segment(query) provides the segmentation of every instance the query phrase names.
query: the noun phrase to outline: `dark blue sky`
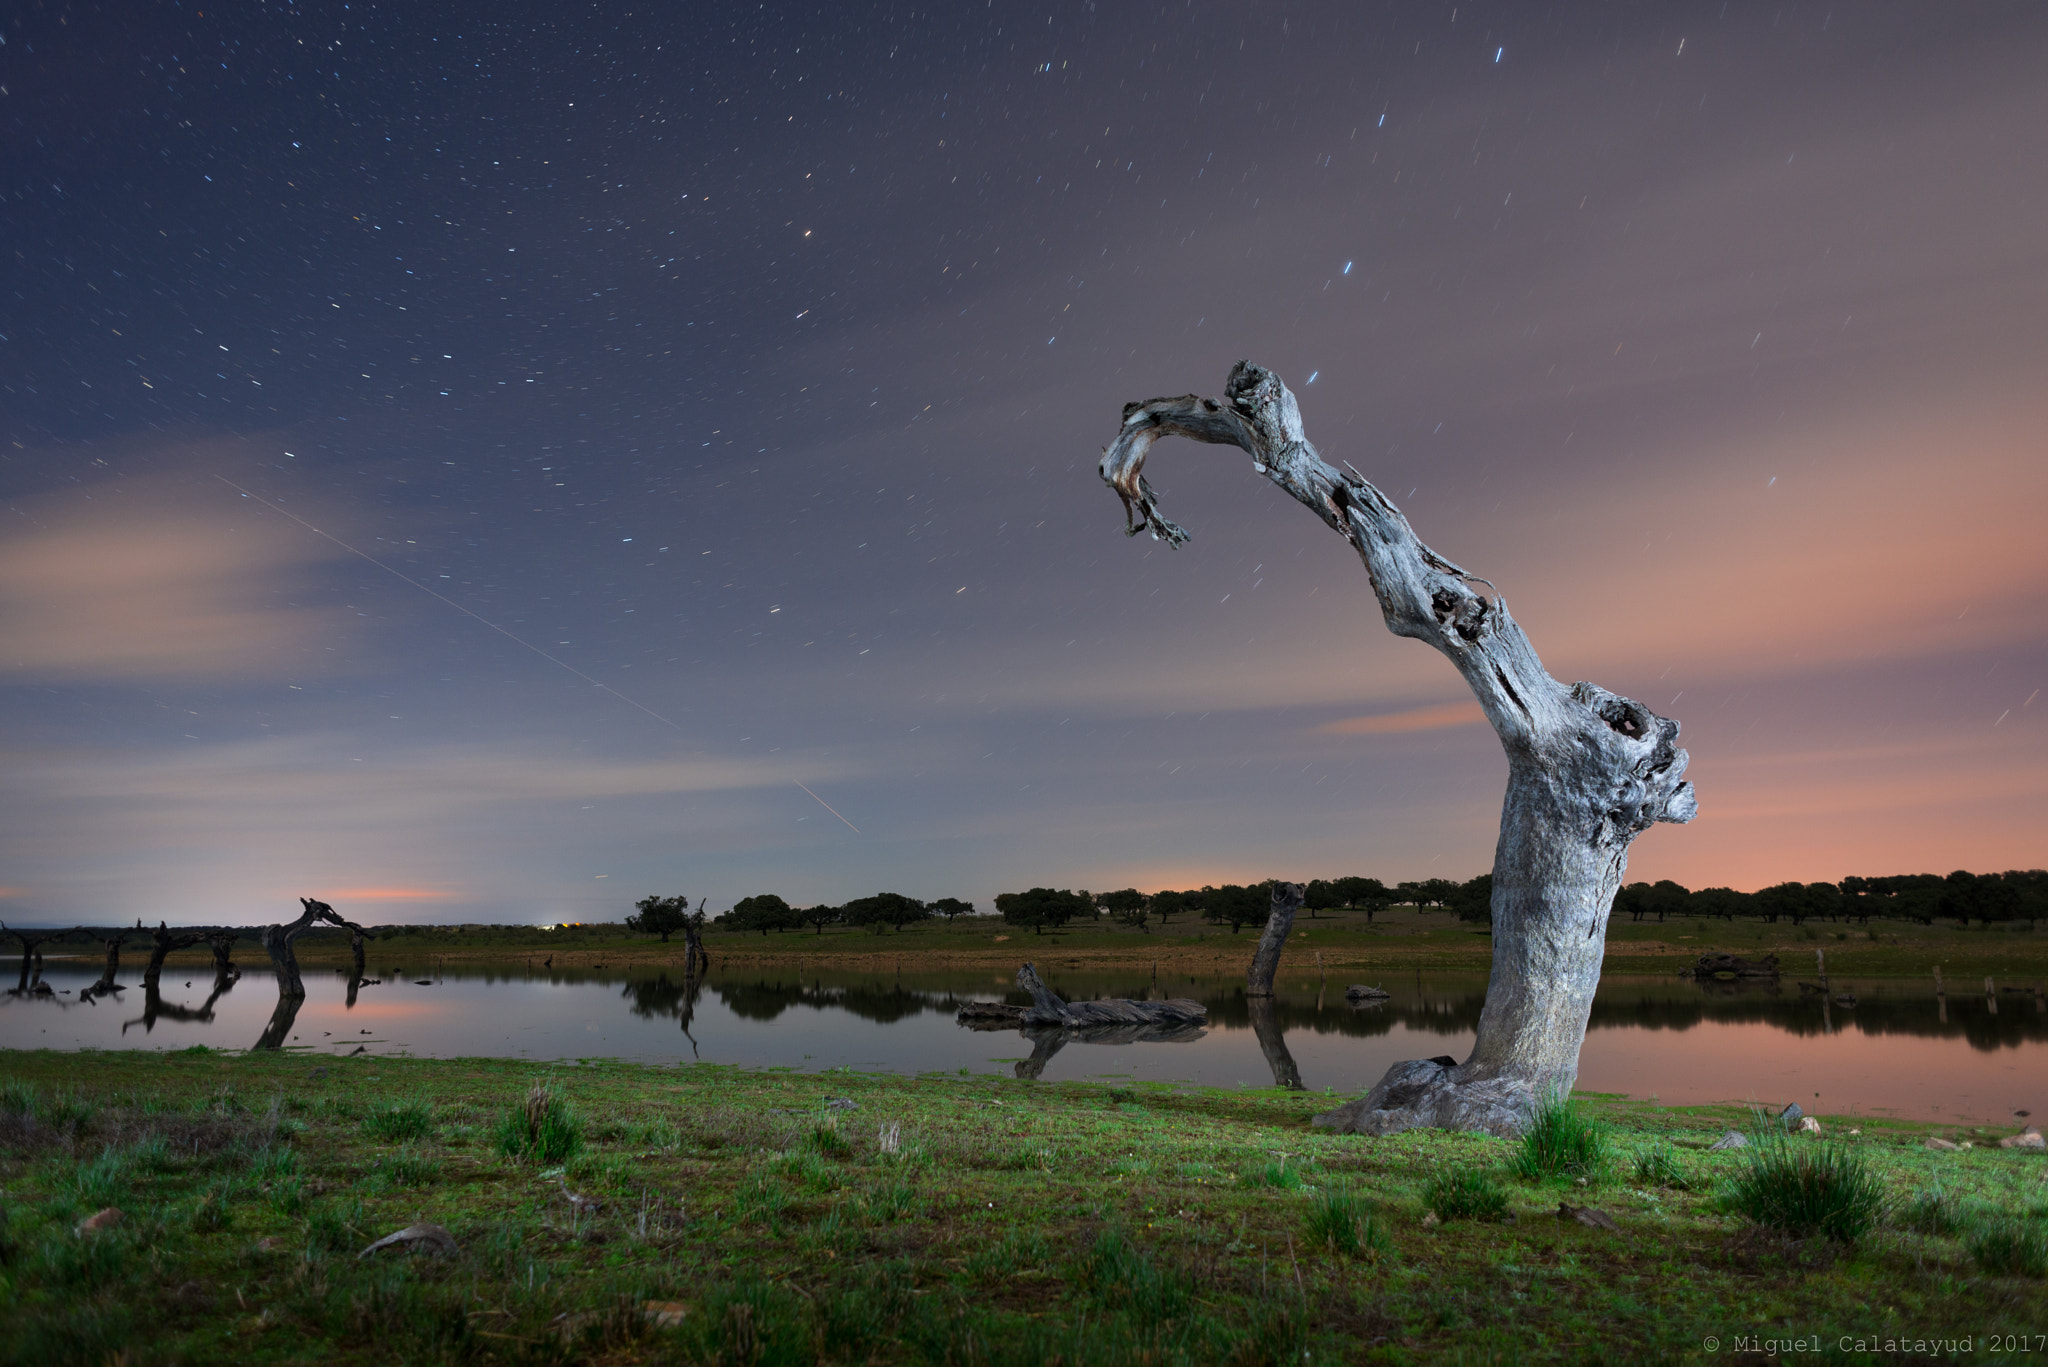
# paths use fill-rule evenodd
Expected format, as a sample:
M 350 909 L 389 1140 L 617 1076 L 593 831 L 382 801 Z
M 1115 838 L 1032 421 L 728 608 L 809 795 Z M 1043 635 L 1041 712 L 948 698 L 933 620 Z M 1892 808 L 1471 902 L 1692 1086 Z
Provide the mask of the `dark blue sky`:
M 18 5 L 0 20 L 0 232 L 9 264 L 0 302 L 0 686 L 7 703 L 0 878 L 9 919 L 262 919 L 310 894 L 375 920 L 612 918 L 648 891 L 837 901 L 883 889 L 978 899 L 1029 884 L 1147 887 L 1285 875 L 1468 876 L 1489 864 L 1504 763 L 1440 659 L 1385 634 L 1351 553 L 1238 462 L 1210 448 L 1161 449 L 1149 471 L 1198 540 L 1181 552 L 1130 541 L 1092 466 L 1125 400 L 1220 386 L 1240 355 L 1277 368 L 1300 395 L 1312 438 L 1380 483 L 1436 546 L 1502 586 L 1555 675 L 1597 679 L 1685 722 L 1703 816 L 1640 843 L 1634 873 L 1702 885 L 2045 862 L 2048 571 L 2041 547 L 2048 187 L 2040 173 L 2048 28 L 2038 7 L 1691 5 L 643 5 Z

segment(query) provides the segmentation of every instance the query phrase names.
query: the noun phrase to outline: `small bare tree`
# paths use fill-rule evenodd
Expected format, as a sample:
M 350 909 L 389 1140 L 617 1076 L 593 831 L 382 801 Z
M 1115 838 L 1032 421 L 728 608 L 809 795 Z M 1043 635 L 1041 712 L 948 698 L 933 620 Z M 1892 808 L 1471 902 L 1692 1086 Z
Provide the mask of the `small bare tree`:
M 1271 371 L 1242 361 L 1231 371 L 1222 401 L 1188 395 L 1128 404 L 1118 438 L 1103 454 L 1099 471 L 1124 502 L 1129 535 L 1145 529 L 1178 547 L 1189 534 L 1162 516 L 1141 468 L 1152 444 L 1165 435 L 1240 447 L 1263 474 L 1315 513 L 1360 553 L 1390 631 L 1432 644 L 1462 673 L 1503 745 L 1511 767 L 1492 874 L 1493 967 L 1473 1053 L 1463 1063 L 1416 1059 L 1395 1065 L 1368 1095 L 1315 1119 L 1338 1131 L 1383 1134 L 1424 1126 L 1512 1135 L 1525 1128 L 1534 1107 L 1545 1095 L 1570 1091 L 1603 958 L 1605 926 L 1633 838 L 1657 821 L 1689 822 L 1697 810 L 1676 723 L 1588 682 L 1563 685 L 1551 678 L 1495 588 L 1422 544 L 1393 503 L 1353 469 L 1343 474 L 1325 464 L 1306 437 L 1296 398 Z

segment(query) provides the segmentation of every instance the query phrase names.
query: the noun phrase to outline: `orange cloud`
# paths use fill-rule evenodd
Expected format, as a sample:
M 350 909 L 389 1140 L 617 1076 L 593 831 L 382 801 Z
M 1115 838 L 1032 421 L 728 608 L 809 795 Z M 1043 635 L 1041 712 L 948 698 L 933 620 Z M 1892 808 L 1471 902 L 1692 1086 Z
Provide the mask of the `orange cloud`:
M 1314 728 L 1314 734 L 1343 735 L 1394 734 L 1455 727 L 1484 721 L 1484 714 L 1476 702 L 1466 701 L 1422 706 L 1400 711 L 1341 719 Z
M 103 679 L 109 675 L 189 678 L 269 676 L 304 665 L 305 651 L 356 618 L 340 609 L 290 602 L 305 585 L 305 571 L 342 553 L 202 474 L 159 474 L 136 478 L 114 478 L 16 503 L 0 534 L 0 670 L 37 679 Z M 194 451 L 164 458 L 194 465 L 218 463 L 219 453 Z
M 451 900 L 457 897 L 456 893 L 407 887 L 366 887 L 337 889 L 327 892 L 326 897 L 336 901 L 432 901 Z

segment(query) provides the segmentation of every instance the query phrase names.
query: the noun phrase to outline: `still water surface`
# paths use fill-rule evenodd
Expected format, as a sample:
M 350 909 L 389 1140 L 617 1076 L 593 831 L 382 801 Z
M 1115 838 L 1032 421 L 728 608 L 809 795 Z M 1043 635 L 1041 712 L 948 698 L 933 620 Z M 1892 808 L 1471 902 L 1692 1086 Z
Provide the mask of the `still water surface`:
M 1274 1086 L 1277 1059 L 1292 1063 L 1306 1088 L 1350 1093 L 1366 1088 L 1397 1060 L 1468 1052 L 1485 994 L 1484 976 L 1432 973 L 1380 978 L 1392 1000 L 1364 1009 L 1347 1005 L 1339 982 L 1282 981 L 1271 1016 L 1254 1019 L 1238 977 L 1176 978 L 1156 984 L 1142 972 L 1048 974 L 1068 998 L 1190 996 L 1210 1007 L 1209 1027 L 1188 1041 L 1109 1044 L 1027 1039 L 1017 1031 L 977 1032 L 955 1024 L 955 1011 L 966 1000 L 1028 1001 L 1003 974 L 965 970 L 900 975 L 750 970 L 714 973 L 691 989 L 672 973 L 575 970 L 554 973 L 394 972 L 350 995 L 344 975 L 307 973 L 308 996 L 295 1016 L 280 1017 L 273 977 L 259 968 L 218 993 L 209 971 L 168 970 L 154 999 L 136 981 L 118 994 L 80 1000 L 98 975 L 97 964 L 51 960 L 42 975 L 53 996 L 0 995 L 0 1048 L 251 1048 L 269 1036 L 289 1049 L 330 1054 L 529 1057 L 537 1062 L 597 1058 L 896 1072 L 965 1071 L 1061 1079 L 1130 1078 L 1226 1086 Z M 1855 1008 L 1824 1006 L 1789 983 L 1772 989 L 1613 975 L 1602 981 L 1582 1056 L 1579 1088 L 1683 1103 L 1798 1101 L 1809 1110 L 2002 1123 L 2018 1111 L 2048 1114 L 2048 1002 L 2030 991 L 1935 997 L 1930 984 L 1892 980 L 1834 982 L 1857 997 Z

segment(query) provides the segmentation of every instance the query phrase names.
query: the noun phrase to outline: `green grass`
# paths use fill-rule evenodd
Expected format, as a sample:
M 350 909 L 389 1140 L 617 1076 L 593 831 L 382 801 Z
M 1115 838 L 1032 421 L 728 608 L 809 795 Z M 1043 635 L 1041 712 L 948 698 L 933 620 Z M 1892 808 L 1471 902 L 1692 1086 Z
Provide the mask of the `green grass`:
M 1750 1146 L 1742 1151 L 1742 1167 L 1730 1184 L 1726 1200 L 1729 1208 L 1761 1226 L 1797 1238 L 1821 1235 L 1841 1243 L 1853 1242 L 1879 1224 L 1886 1202 L 1883 1185 L 1869 1164 L 1858 1153 L 1834 1141 L 1798 1139 L 1759 1124 L 1752 1132 Z
M 1468 1220 L 1498 1220 L 1508 1213 L 1509 1205 L 1508 1193 L 1494 1174 L 1485 1168 L 1457 1165 L 1439 1169 L 1430 1177 L 1423 1195 L 1424 1205 L 1441 1221 Z
M 560 1164 L 580 1152 L 584 1143 L 580 1118 L 572 1107 L 545 1083 L 536 1083 L 523 1098 L 502 1113 L 497 1133 L 499 1149 L 509 1156 L 543 1164 Z
M 394 1143 L 425 1138 L 433 1129 L 433 1108 L 430 1103 L 414 1100 L 374 1105 L 363 1117 L 362 1126 L 366 1135 L 377 1140 Z
M 2048 1229 L 2048 1161 L 1990 1145 L 1939 1155 L 1918 1146 L 1930 1127 L 1867 1119 L 1839 1143 L 1866 1168 L 1888 1204 L 1885 1228 L 1817 1260 L 1763 1238 L 1720 1195 L 1750 1168 L 1746 1152 L 1704 1152 L 1739 1112 L 1580 1098 L 1621 1155 L 1612 1180 L 1580 1197 L 1618 1220 L 1620 1233 L 1556 1219 L 1557 1192 L 1506 1179 L 1518 1143 L 1427 1130 L 1381 1139 L 1330 1135 L 1307 1124 L 1333 1098 L 1267 1090 L 751 1071 L 729 1067 L 311 1058 L 282 1055 L 0 1052 L 0 1115 L 46 1114 L 61 1096 L 76 1124 L 9 1131 L 0 1149 L 0 1284 L 10 1300 L 0 1362 L 667 1363 L 1226 1363 L 1688 1360 L 1704 1337 L 1753 1323 L 1849 1333 L 1880 1303 L 1896 1320 L 2037 1333 L 2039 1232 Z M 365 1093 L 432 1108 L 428 1134 L 393 1142 L 368 1132 Z M 423 1219 L 451 1231 L 456 1256 L 356 1255 L 374 1240 Z M 575 1153 L 534 1143 L 550 1117 L 586 1117 Z M 88 1196 L 115 1194 L 126 1220 L 80 1236 Z M 820 1127 L 826 1096 L 853 1097 L 860 1122 Z M 1662 1150 L 1693 1186 L 1660 1182 L 1639 1156 Z M 652 1324 L 648 1304 L 683 1306 L 676 1328 Z
M 2023 1220 L 1995 1216 L 1969 1229 L 1964 1245 L 1979 1268 L 1992 1275 L 2014 1275 L 2037 1279 L 2048 1277 L 2048 1224 L 2040 1220 Z
M 1517 1174 L 1532 1181 L 1561 1177 L 1594 1179 L 1603 1174 L 1612 1157 L 1604 1128 L 1566 1097 L 1551 1096 L 1540 1102 L 1528 1128 L 1524 1131 L 1511 1164 Z
M 1332 1187 L 1318 1193 L 1304 1224 L 1305 1238 L 1310 1245 L 1325 1248 L 1338 1255 L 1374 1261 L 1397 1255 L 1396 1243 L 1390 1230 L 1380 1219 L 1373 1205 L 1348 1189 Z
M 1693 1189 L 1694 1184 L 1668 1140 L 1660 1139 L 1645 1147 L 1637 1150 L 1631 1157 L 1630 1172 L 1632 1180 L 1639 1186 L 1665 1188 L 1681 1191 Z

